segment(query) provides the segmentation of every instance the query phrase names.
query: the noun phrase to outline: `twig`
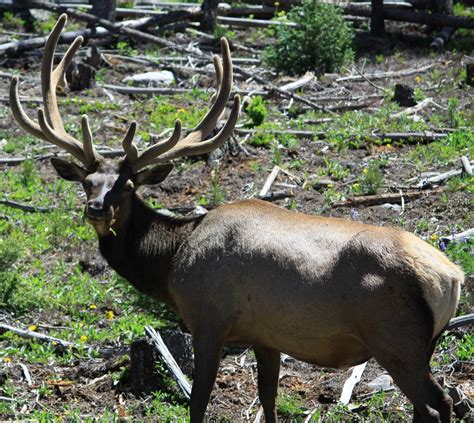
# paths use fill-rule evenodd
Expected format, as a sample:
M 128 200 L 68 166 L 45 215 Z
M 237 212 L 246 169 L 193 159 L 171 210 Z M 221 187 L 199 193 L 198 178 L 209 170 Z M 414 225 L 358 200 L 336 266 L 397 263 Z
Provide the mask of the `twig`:
M 33 385 L 33 381 L 30 373 L 26 365 L 22 363 L 18 363 L 20 367 L 21 367 L 26 381 L 29 386 Z
M 458 242 L 465 239 L 468 239 L 474 236 L 474 228 L 472 228 L 465 231 L 455 234 L 449 236 L 441 237 L 441 240 L 447 242 Z
M 265 85 L 268 91 L 277 93 L 286 98 L 292 98 L 311 107 L 328 113 L 335 114 L 336 113 L 305 98 L 300 96 L 293 93 L 290 93 L 275 86 L 256 74 L 253 74 L 244 69 L 240 67 L 234 67 L 235 71 L 240 73 L 248 78 L 252 77 L 257 81 Z
M 271 187 L 271 186 L 277 177 L 280 171 L 281 170 L 279 166 L 274 166 L 259 194 L 259 198 L 266 196 Z
M 345 381 L 341 395 L 340 400 L 341 403 L 347 405 L 350 401 L 352 394 L 352 392 L 355 386 L 361 379 L 363 373 L 367 365 L 367 361 L 361 364 L 354 367 L 352 371 L 351 376 Z
M 253 422 L 254 423 L 260 423 L 263 416 L 264 411 L 262 406 L 260 406 L 255 418 Z
M 48 213 L 54 211 L 54 208 L 50 208 L 50 207 L 47 208 L 35 206 L 31 206 L 22 204 L 8 200 L 0 200 L 0 205 L 2 205 L 13 208 L 22 210 L 23 211 L 27 212 Z
M 383 194 L 351 197 L 346 200 L 341 202 L 337 202 L 332 205 L 335 207 L 343 207 L 360 206 L 364 205 L 369 206 L 378 205 L 386 203 L 393 203 L 397 204 L 401 202 L 400 193 L 385 193 Z M 404 200 L 412 200 L 417 199 L 425 195 L 426 191 L 410 191 L 404 193 L 403 196 Z M 430 191 L 432 193 L 439 193 L 445 190 L 439 187 L 438 189 Z
M 146 326 L 145 331 L 147 335 L 151 340 L 163 358 L 164 363 L 170 371 L 173 377 L 177 382 L 185 396 L 189 399 L 191 394 L 191 386 L 179 367 L 174 358 L 169 351 L 160 335 L 150 326 Z
M 55 337 L 43 334 L 29 330 L 20 329 L 6 324 L 0 323 L 0 333 L 3 331 L 9 331 L 23 338 L 30 339 L 38 339 L 44 341 L 51 342 L 59 345 L 65 348 L 71 348 L 76 350 L 85 349 L 95 351 L 101 355 L 105 357 L 110 357 L 118 355 L 125 353 L 125 350 L 117 350 L 116 348 L 98 349 L 88 345 L 84 344 L 78 344 L 60 339 Z
M 360 75 L 363 79 L 376 89 L 382 91 L 386 94 L 390 91 L 386 89 L 375 84 L 368 78 L 366 76 L 362 71 L 357 68 L 359 67 L 354 66 L 354 68 Z

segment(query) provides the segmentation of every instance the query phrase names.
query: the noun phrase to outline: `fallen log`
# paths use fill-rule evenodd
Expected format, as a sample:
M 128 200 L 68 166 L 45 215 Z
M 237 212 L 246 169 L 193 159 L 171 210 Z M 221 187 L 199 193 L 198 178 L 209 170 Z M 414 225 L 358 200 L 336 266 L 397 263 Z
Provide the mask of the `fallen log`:
M 4 54 L 9 55 L 17 55 L 23 52 L 32 50 L 43 47 L 47 39 L 47 35 L 38 37 L 6 43 L 0 45 L 0 55 Z M 103 38 L 107 36 L 113 35 L 113 32 L 101 27 L 97 27 L 93 29 L 91 28 L 73 31 L 65 32 L 62 33 L 59 39 L 59 43 L 66 44 L 72 43 L 76 37 L 81 36 L 86 40 L 99 38 Z M 126 21 L 116 24 L 117 26 L 125 28 L 145 28 L 152 22 L 153 18 L 151 17 L 147 17 L 134 20 Z
M 186 47 L 182 47 L 165 39 L 165 38 L 139 31 L 133 28 L 129 28 L 123 25 L 117 24 L 104 19 L 98 18 L 94 15 L 76 10 L 75 9 L 61 6 L 52 3 L 37 1 L 26 1 L 28 6 L 46 10 L 58 13 L 66 13 L 74 18 L 97 26 L 101 26 L 111 32 L 123 35 L 145 42 L 150 42 L 163 47 L 172 48 L 181 51 L 186 51 Z M 168 24 L 185 20 L 200 20 L 203 13 L 199 10 L 184 10 L 182 11 L 172 11 L 165 15 L 155 15 L 150 18 L 150 25 L 161 25 Z
M 383 7 L 383 16 L 385 20 L 391 20 L 395 21 L 416 23 L 433 26 L 459 28 L 474 29 L 474 20 L 473 18 L 435 13 L 422 12 L 390 7 Z M 342 6 L 343 13 L 357 16 L 370 17 L 372 16 L 372 11 L 370 7 L 360 6 L 352 3 L 347 5 Z

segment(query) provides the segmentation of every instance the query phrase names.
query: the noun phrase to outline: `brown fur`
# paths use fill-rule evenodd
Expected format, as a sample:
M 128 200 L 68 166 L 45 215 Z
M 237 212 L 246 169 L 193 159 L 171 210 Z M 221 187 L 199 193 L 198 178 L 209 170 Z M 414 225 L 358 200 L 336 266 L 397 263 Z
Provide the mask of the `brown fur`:
M 374 357 L 386 368 L 414 405 L 416 417 L 422 421 L 449 422 L 451 413 L 450 401 L 431 375 L 429 363 L 434 341 L 455 311 L 464 274 L 440 252 L 409 233 L 397 229 L 376 227 L 339 219 L 310 216 L 291 212 L 258 200 L 243 201 L 219 207 L 200 218 L 178 219 L 161 216 L 148 207 L 135 192 L 137 186 L 166 176 L 170 169 L 157 168 L 139 180 L 125 169 L 100 167 L 96 173 L 85 175 L 56 160 L 55 167 L 64 178 L 82 181 L 88 198 L 86 214 L 98 232 L 100 251 L 112 267 L 141 291 L 169 304 L 183 319 L 193 336 L 195 352 L 195 372 L 191 404 L 191 422 L 202 421 L 216 375 L 222 346 L 229 341 L 254 346 L 259 372 L 259 393 L 267 421 L 275 421 L 274 405 L 277 386 L 280 351 L 319 366 L 338 367 L 352 366 Z

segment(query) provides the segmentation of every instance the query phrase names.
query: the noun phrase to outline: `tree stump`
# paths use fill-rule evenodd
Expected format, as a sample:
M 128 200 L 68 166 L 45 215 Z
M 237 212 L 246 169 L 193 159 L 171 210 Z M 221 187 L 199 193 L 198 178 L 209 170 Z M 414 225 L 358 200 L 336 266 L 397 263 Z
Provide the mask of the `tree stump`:
M 139 393 L 147 393 L 152 392 L 158 389 L 160 385 L 160 375 L 156 369 L 156 362 L 162 360 L 158 351 L 147 339 L 143 338 L 136 341 L 132 342 L 130 350 L 130 361 L 131 387 L 134 392 Z M 192 339 L 191 335 L 179 331 L 169 330 L 161 334 L 166 346 L 178 365 L 185 375 L 191 378 L 194 370 Z
M 68 83 L 69 88 L 73 91 L 80 91 L 85 89 L 92 88 L 95 84 L 95 80 L 96 70 L 92 66 L 78 62 L 73 61 L 68 67 L 66 71 L 66 79 Z
M 402 84 L 395 84 L 394 96 L 393 101 L 399 105 L 403 107 L 411 107 L 416 105 L 416 102 L 414 98 L 414 89 L 408 85 Z
M 466 64 L 466 83 L 471 86 L 474 86 L 474 62 L 472 62 Z
M 130 369 L 132 390 L 137 393 L 147 393 L 157 390 L 159 386 L 159 376 L 156 370 L 155 362 L 158 360 L 158 354 L 155 348 L 145 339 L 141 339 L 136 341 L 132 342 L 130 350 Z

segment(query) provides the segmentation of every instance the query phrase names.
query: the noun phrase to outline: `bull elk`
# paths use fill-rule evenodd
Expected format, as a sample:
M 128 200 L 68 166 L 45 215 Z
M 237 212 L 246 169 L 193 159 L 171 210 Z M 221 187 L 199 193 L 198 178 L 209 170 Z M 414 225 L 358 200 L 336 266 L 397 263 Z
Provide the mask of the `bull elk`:
M 222 61 L 215 55 L 214 60 L 218 89 L 210 110 L 192 132 L 181 139 L 181 124 L 177 120 L 171 137 L 139 152 L 133 141 L 137 123 L 131 124 L 123 140 L 124 157 L 116 163 L 99 155 L 94 147 L 87 117 L 82 117 L 82 143 L 65 132 L 56 99 L 56 87 L 64 82 L 64 71 L 82 42 L 80 37 L 73 42 L 57 67 L 53 70 L 54 50 L 67 18 L 62 14 L 48 39 L 44 51 L 41 73 L 43 108 L 38 109 L 38 124 L 25 115 L 18 97 L 18 79 L 14 76 L 10 90 L 11 109 L 20 126 L 30 133 L 69 152 L 81 165 L 57 157 L 50 160 L 61 178 L 82 183 L 87 199 L 84 216 L 97 232 L 100 251 L 111 267 L 139 290 L 167 304 L 178 313 L 192 334 L 195 358 L 195 371 L 190 406 L 191 423 L 203 420 L 218 369 L 222 348 L 226 342 L 253 346 L 258 364 L 258 393 L 267 423 L 276 421 L 275 407 L 281 352 L 319 366 L 339 368 L 357 365 L 373 357 L 388 371 L 406 396 L 414 403 L 414 420 L 426 422 L 447 422 L 451 420 L 452 402 L 432 375 L 429 363 L 437 339 L 455 311 L 464 277 L 463 272 L 440 252 L 412 234 L 397 229 L 376 227 L 334 218 L 317 217 L 292 212 L 258 200 L 240 201 L 218 207 L 204 216 L 177 219 L 158 214 L 145 203 L 137 192 L 138 186 L 162 182 L 172 169 L 171 159 L 208 152 L 220 146 L 231 135 L 239 114 L 239 97 L 235 96 L 228 120 L 217 135 L 209 137 L 225 109 L 232 87 L 232 64 L 227 40 L 222 40 Z

